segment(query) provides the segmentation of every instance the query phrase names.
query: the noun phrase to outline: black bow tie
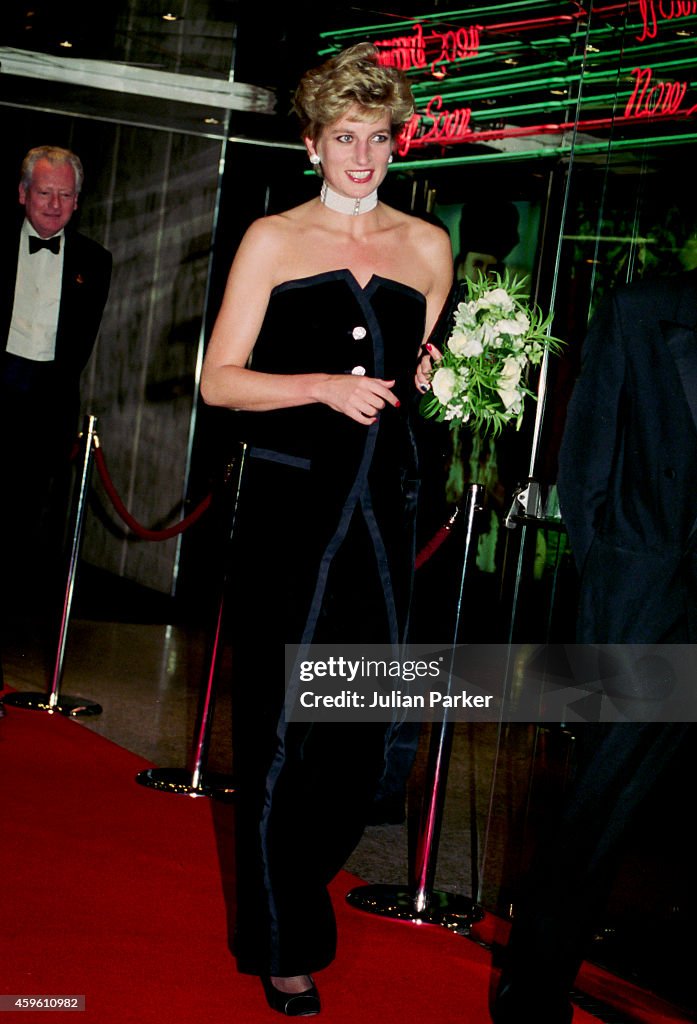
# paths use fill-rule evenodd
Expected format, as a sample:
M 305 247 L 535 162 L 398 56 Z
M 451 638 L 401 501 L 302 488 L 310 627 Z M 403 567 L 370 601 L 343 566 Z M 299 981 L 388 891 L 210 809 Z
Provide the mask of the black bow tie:
M 29 238 L 29 253 L 33 254 L 44 248 L 49 250 L 54 254 L 59 254 L 60 250 L 60 237 L 58 236 L 46 239 L 30 235 Z

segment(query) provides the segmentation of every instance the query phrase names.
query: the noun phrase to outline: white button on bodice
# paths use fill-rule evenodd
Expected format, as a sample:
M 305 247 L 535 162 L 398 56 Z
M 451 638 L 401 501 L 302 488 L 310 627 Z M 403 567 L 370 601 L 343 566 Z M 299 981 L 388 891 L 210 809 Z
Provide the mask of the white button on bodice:
M 356 365 L 351 371 L 352 375 L 362 376 L 366 374 L 366 370 L 364 366 Z
M 353 339 L 357 341 L 361 340 L 365 338 L 367 333 L 366 328 L 362 326 L 355 326 L 352 331 L 352 335 Z

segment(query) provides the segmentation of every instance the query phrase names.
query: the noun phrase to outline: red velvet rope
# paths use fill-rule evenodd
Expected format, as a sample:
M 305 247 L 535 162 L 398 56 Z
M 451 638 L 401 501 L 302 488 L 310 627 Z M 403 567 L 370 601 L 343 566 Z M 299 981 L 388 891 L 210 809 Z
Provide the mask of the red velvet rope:
M 156 541 L 166 540 L 178 535 L 198 520 L 209 507 L 212 500 L 212 494 L 208 495 L 191 513 L 178 523 L 162 530 L 151 530 L 145 528 L 129 513 L 118 494 L 108 472 L 102 448 L 97 446 L 94 451 L 95 460 L 102 483 L 115 510 L 126 525 L 138 536 L 143 540 Z
M 442 526 L 438 530 L 427 544 L 417 553 L 415 561 L 415 569 L 418 570 L 440 547 L 450 535 L 456 520 L 459 511 L 457 508 L 447 522 Z

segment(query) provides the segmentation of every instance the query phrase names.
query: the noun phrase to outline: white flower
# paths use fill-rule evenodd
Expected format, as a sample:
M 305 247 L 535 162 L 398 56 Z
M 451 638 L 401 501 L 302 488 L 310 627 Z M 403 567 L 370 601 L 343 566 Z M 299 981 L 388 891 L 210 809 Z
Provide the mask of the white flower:
M 515 307 L 515 303 L 504 288 L 500 287 L 486 291 L 475 303 L 477 309 L 488 309 L 496 307 L 507 313 L 512 312 Z
M 444 416 L 444 421 L 451 421 L 455 419 L 459 420 L 462 423 L 466 423 L 470 418 L 470 412 L 465 412 L 464 403 L 457 403 L 447 407 Z
M 498 387 L 497 392 L 501 399 L 505 407 L 506 411 L 512 415 L 517 415 L 520 411 L 522 407 L 522 396 L 515 387 L 507 391 Z
M 494 348 L 500 347 L 501 341 L 499 335 L 498 326 L 496 323 L 486 322 L 483 325 L 483 336 L 482 341 L 483 347 L 493 346 Z
M 496 389 L 507 411 L 516 415 L 522 407 L 522 395 L 518 388 L 523 365 L 525 360 L 521 363 L 520 357 L 511 356 L 505 359 L 499 379 L 499 385 Z
M 447 343 L 449 349 L 455 356 L 475 357 L 481 354 L 483 350 L 482 337 L 483 332 L 481 326 L 473 330 L 454 331 Z
M 455 322 L 458 327 L 463 328 L 474 326 L 476 323 L 476 317 L 477 309 L 475 301 L 470 301 L 466 302 L 460 302 L 456 308 L 455 315 Z
M 454 395 L 457 387 L 457 376 L 454 370 L 446 367 L 441 367 L 436 370 L 432 380 L 432 389 L 435 396 L 443 405 L 447 405 Z
M 519 314 L 513 319 L 501 319 L 496 322 L 495 326 L 496 332 L 514 336 L 524 335 L 528 330 L 530 326 L 529 320 L 524 316 Z

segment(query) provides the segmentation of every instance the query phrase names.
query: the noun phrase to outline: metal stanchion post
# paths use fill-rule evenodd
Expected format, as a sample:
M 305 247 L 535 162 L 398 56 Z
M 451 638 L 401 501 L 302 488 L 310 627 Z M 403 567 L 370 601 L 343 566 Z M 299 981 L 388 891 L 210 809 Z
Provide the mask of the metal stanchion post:
M 360 886 L 350 891 L 345 899 L 352 905 L 367 912 L 420 924 L 425 923 L 441 925 L 459 934 L 467 934 L 474 923 L 484 917 L 481 909 L 466 896 L 433 890 L 448 771 L 454 727 L 446 708 L 439 728 L 433 730 L 430 743 L 424 797 L 419 823 L 413 883 L 410 888 L 381 884 Z M 472 483 L 468 489 L 465 508 L 466 536 L 448 681 L 448 690 L 451 685 L 465 580 L 472 558 L 475 516 L 483 507 L 483 486 Z
M 87 497 L 89 490 L 93 463 L 94 447 L 98 442 L 96 431 L 97 417 L 88 414 L 85 418 L 83 429 L 84 455 L 73 519 L 73 535 L 56 654 L 49 693 L 14 692 L 4 698 L 4 704 L 51 713 L 57 712 L 73 717 L 83 715 L 96 715 L 102 713 L 102 707 L 98 704 L 78 698 L 61 696 L 60 691 L 73 596 L 84 530 Z
M 210 645 L 199 704 L 197 724 L 194 736 L 192 768 L 153 768 L 138 772 L 135 781 L 144 786 L 175 794 L 197 797 L 216 797 L 220 799 L 230 799 L 235 791 L 231 778 L 223 774 L 208 772 L 205 768 L 210 741 L 215 699 L 215 685 L 222 640 L 225 598 L 228 577 L 226 572 L 221 587 L 216 624 Z M 234 477 L 230 486 L 235 488 L 229 537 L 233 535 L 248 444 L 242 442 Z

